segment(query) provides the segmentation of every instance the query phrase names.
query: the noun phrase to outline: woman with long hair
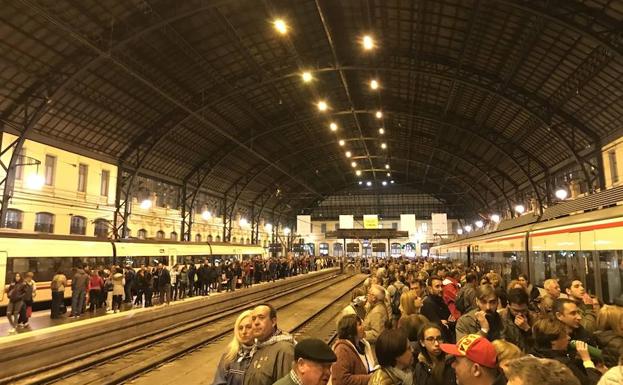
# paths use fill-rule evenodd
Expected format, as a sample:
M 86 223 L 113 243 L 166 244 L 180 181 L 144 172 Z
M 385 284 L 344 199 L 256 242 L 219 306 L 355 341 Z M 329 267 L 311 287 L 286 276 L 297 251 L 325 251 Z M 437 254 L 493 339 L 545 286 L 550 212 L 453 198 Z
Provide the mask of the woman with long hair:
M 365 333 L 362 319 L 355 314 L 349 314 L 342 317 L 338 323 L 337 332 L 338 339 L 332 348 L 336 354 L 337 360 L 332 366 L 332 385 L 365 385 L 367 384 L 376 365 L 370 345 L 364 338 Z
M 241 313 L 235 322 L 234 329 L 234 335 L 228 346 L 227 352 L 223 354 L 219 363 L 212 385 L 242 385 L 245 372 L 250 362 L 251 358 L 250 354 L 253 346 L 251 310 L 248 310 Z
M 612 305 L 604 305 L 600 310 L 597 317 L 597 330 L 595 334 L 600 348 L 602 348 L 605 365 L 610 368 L 618 364 L 621 353 L 623 353 L 623 307 Z
M 421 308 L 423 304 L 423 299 L 419 297 L 417 292 L 413 290 L 408 290 L 410 291 L 403 292 L 400 297 L 400 306 L 399 308 L 402 316 L 407 316 L 415 314 L 419 314 Z
M 435 324 L 430 323 L 425 325 L 420 329 L 419 334 L 420 353 L 417 357 L 417 362 L 415 366 L 415 379 L 414 383 L 418 385 L 456 385 L 455 370 L 451 367 L 451 363 L 446 358 L 445 353 L 441 350 L 440 345 L 443 341 L 442 332 L 439 326 Z

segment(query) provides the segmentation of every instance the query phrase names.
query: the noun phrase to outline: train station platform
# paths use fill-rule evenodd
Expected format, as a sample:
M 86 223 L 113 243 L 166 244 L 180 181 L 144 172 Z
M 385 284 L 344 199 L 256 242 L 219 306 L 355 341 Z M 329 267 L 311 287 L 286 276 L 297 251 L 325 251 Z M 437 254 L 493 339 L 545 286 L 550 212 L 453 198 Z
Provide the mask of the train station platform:
M 200 296 L 187 297 L 182 300 L 171 301 L 169 305 L 158 303 L 157 293 L 154 297 L 153 301 L 154 305 L 150 307 L 134 306 L 128 303 L 123 303 L 121 312 L 115 313 L 107 312 L 104 308 L 99 309 L 95 312 L 87 311 L 77 318 L 71 317 L 71 307 L 67 305 L 67 313 L 60 318 L 54 319 L 50 318 L 50 309 L 33 311 L 27 327 L 23 327 L 17 328 L 15 333 L 9 333 L 11 327 L 5 317 L 0 325 L 0 344 L 30 336 L 37 336 L 52 333 L 56 331 L 85 325 L 93 325 L 106 320 L 122 319 L 131 315 L 149 312 L 156 312 L 165 307 L 177 307 L 182 305 L 186 306 L 197 301 L 205 301 L 214 298 L 218 299 L 224 296 L 237 296 L 241 293 L 253 292 L 259 288 L 272 284 L 272 281 L 256 283 L 248 288 L 240 288 L 233 292 L 222 291 L 220 292 L 211 292 L 209 296 Z M 302 274 L 275 281 L 276 283 L 294 279 L 306 275 Z M 326 269 L 318 271 L 307 273 L 312 275 L 321 273 L 323 274 L 328 270 L 334 271 L 336 269 Z

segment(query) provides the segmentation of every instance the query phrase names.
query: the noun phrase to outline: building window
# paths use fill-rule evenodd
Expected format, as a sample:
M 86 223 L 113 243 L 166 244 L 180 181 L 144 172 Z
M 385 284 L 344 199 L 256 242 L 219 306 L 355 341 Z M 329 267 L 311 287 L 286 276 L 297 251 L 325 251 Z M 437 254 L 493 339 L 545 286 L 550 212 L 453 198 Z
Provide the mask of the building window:
M 141 230 L 138 230 L 137 237 L 140 239 L 146 239 L 147 237 L 147 230 L 143 229 L 139 229 Z
M 608 152 L 608 156 L 610 167 L 610 172 L 612 183 L 618 183 L 619 179 L 618 175 L 618 171 L 616 155 L 616 152 L 617 151 L 613 150 Z
M 45 160 L 45 185 L 49 186 L 53 186 L 54 184 L 55 175 L 56 161 L 56 157 L 51 155 L 46 155 Z
M 161 230 L 156 233 L 156 239 L 161 240 L 162 240 L 165 238 L 165 234 L 164 231 Z
M 78 182 L 77 191 L 80 192 L 86 192 L 87 181 L 88 169 L 88 165 L 84 164 L 79 164 L 79 169 Z
M 101 176 L 100 193 L 101 196 L 105 196 L 107 197 L 109 193 L 109 184 L 110 172 L 107 170 L 102 170 Z
M 201 242 L 202 236 L 201 238 L 201 234 L 196 234 L 195 237 L 195 242 Z
M 4 227 L 14 229 L 22 229 L 23 216 L 23 212 L 19 210 L 13 209 L 8 209 L 7 211 L 5 223 Z
M 221 238 L 219 234 L 218 236 L 217 234 L 215 242 L 216 241 L 217 242 L 221 242 Z
M 170 240 L 175 241 L 179 240 L 178 239 L 178 234 L 175 232 L 171 232 L 170 235 Z
M 207 242 L 212 242 L 213 238 L 213 237 L 210 233 L 207 237 Z
M 321 226 L 321 233 L 324 233 L 322 234 L 326 233 L 327 229 L 327 225 L 326 223 L 322 223 Z
M 54 215 L 50 213 L 42 212 L 36 214 L 34 230 L 35 232 L 54 233 Z
M 398 229 L 398 223 L 396 222 L 392 222 L 392 229 Z
M 236 243 L 237 242 L 237 238 L 235 237 L 233 237 L 231 241 L 232 243 Z
M 18 156 L 17 159 L 15 167 L 15 180 L 22 180 L 23 176 L 24 164 L 26 160 L 25 156 L 23 155 L 24 151 L 23 147 L 22 150 Z
M 81 235 L 85 235 L 86 233 L 86 218 L 81 216 L 72 216 L 71 219 L 70 230 L 70 234 Z
M 108 234 L 109 224 L 107 220 L 100 218 L 99 218 L 94 221 L 95 228 L 94 231 L 94 236 L 103 238 L 107 238 Z

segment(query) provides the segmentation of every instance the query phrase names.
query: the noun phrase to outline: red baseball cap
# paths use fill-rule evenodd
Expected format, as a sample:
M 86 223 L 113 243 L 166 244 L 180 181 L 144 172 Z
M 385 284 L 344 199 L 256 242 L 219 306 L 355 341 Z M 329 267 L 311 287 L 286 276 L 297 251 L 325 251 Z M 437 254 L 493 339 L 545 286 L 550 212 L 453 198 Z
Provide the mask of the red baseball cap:
M 458 341 L 456 345 L 452 344 L 441 344 L 440 346 L 441 350 L 448 354 L 459 357 L 466 357 L 471 361 L 480 365 L 491 368 L 495 368 L 497 365 L 497 353 L 492 343 L 482 336 L 475 334 L 471 334 L 465 336 Z

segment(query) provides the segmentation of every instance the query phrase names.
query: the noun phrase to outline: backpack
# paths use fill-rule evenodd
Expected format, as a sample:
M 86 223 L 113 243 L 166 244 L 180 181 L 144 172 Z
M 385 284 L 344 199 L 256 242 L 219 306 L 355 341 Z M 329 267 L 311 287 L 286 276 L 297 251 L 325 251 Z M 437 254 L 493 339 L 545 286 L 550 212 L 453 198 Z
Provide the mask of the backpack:
M 400 307 L 400 303 L 401 291 L 396 288 L 394 293 L 391 298 L 391 305 L 392 313 L 395 315 L 400 316 L 401 314 Z

